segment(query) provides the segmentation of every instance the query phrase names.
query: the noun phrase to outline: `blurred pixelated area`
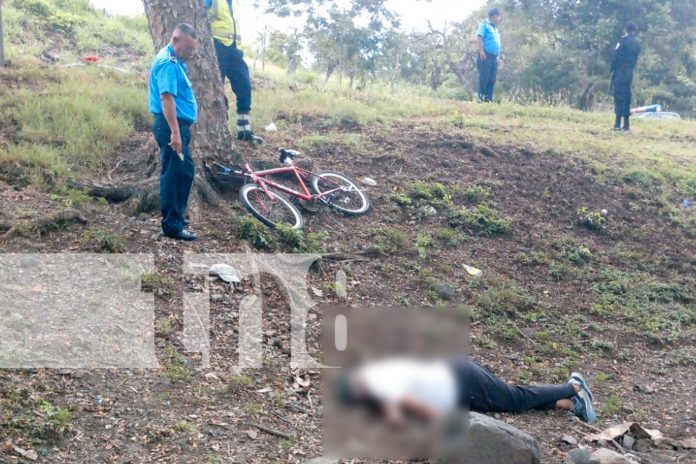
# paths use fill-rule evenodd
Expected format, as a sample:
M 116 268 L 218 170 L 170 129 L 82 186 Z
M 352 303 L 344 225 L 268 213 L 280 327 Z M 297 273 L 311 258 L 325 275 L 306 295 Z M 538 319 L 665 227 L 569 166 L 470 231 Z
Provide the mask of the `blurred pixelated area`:
M 383 405 L 370 401 L 347 401 L 350 380 L 357 374 L 370 370 L 377 389 L 385 393 L 401 391 L 404 386 L 401 374 L 405 369 L 414 369 L 424 375 L 438 375 L 438 366 L 446 364 L 450 359 L 466 357 L 469 341 L 469 320 L 466 313 L 458 308 L 408 308 L 325 308 L 322 345 L 324 370 L 324 446 L 327 454 L 344 458 L 389 459 L 413 459 L 458 456 L 467 445 L 468 414 L 464 410 L 448 413 L 434 420 L 427 421 L 416 415 L 407 415 L 402 423 L 396 425 L 384 419 Z

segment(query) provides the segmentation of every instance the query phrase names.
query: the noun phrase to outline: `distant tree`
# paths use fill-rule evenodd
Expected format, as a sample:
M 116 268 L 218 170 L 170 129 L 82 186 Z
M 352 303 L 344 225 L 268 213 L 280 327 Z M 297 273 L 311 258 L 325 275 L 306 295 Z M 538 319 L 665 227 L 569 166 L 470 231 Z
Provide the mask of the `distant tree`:
M 295 31 L 291 34 L 287 34 L 279 31 L 275 31 L 270 34 L 268 46 L 268 54 L 272 62 L 287 69 L 289 74 L 295 73 L 300 63 L 302 46 L 299 32 Z
M 303 34 L 308 43 L 310 52 L 314 55 L 316 67 L 326 73 L 326 80 L 336 73 L 340 82 L 345 77 L 349 77 L 351 87 L 355 78 L 364 83 L 376 75 L 384 48 L 383 43 L 388 34 L 398 26 L 398 18 L 386 5 L 386 0 L 353 0 L 342 2 L 335 0 L 268 0 L 266 10 L 279 16 L 301 16 L 306 18 L 306 26 Z

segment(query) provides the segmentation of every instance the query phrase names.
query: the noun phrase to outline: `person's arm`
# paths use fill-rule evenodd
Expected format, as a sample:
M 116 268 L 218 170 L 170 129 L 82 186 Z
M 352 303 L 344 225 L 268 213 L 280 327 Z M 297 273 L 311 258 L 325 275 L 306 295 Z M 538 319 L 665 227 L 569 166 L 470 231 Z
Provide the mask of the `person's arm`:
M 486 32 L 486 28 L 485 23 L 481 23 L 478 28 L 477 33 L 477 46 L 480 58 L 483 60 L 486 60 L 486 55 L 484 47 L 484 39 Z
M 483 39 L 480 35 L 477 38 L 477 43 L 478 47 L 479 55 L 482 60 L 486 60 L 486 54 L 484 48 L 484 44 Z
M 431 420 L 435 418 L 439 415 L 438 411 L 420 401 L 414 399 L 409 397 L 406 397 L 401 400 L 400 405 L 401 409 L 405 412 L 414 416 L 420 419 L 427 421 Z
M 169 146 L 178 154 L 182 153 L 183 149 L 183 146 L 180 129 L 177 117 L 176 104 L 174 96 L 168 93 L 164 93 L 159 97 L 161 98 L 163 113 L 171 131 L 171 140 Z
M 156 76 L 162 104 L 163 114 L 171 130 L 171 138 L 170 147 L 178 154 L 182 153 L 183 147 L 180 129 L 177 118 L 177 111 L 175 98 L 178 94 L 178 75 L 177 64 L 173 61 L 169 61 L 156 71 Z

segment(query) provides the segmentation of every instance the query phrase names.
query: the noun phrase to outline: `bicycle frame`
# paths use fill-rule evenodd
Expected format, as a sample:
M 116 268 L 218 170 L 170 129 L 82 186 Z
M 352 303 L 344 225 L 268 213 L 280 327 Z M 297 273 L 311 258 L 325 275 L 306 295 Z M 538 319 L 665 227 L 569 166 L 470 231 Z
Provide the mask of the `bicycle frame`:
M 333 190 L 319 194 L 312 194 L 304 181 L 303 175 L 307 177 L 315 174 L 294 166 L 290 166 L 255 172 L 251 168 L 248 164 L 245 167 L 245 174 L 250 178 L 252 182 L 260 186 L 270 198 L 268 187 L 269 187 L 300 199 L 307 202 L 318 200 L 323 200 L 327 197 L 336 192 L 342 190 L 340 186 Z M 277 183 L 267 178 L 274 175 L 280 175 L 293 173 L 302 190 L 301 192 Z

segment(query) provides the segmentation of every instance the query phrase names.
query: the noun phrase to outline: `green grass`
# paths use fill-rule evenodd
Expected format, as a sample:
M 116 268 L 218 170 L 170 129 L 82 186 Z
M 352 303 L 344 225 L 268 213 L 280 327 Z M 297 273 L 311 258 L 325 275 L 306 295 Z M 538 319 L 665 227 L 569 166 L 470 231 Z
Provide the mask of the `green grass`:
M 435 99 L 432 93 L 423 88 L 408 86 L 398 86 L 393 94 L 388 85 L 376 84 L 363 90 L 350 89 L 333 82 L 326 84 L 317 76 L 306 72 L 296 76 L 287 76 L 286 72 L 271 65 L 264 72 L 256 71 L 256 77 L 272 81 L 272 85 L 266 87 L 257 95 L 254 112 L 256 120 L 265 125 L 282 118 L 290 122 L 300 122 L 306 117 L 319 118 L 328 123 L 338 124 L 348 121 L 364 125 L 377 122 L 390 122 L 406 117 L 436 115 L 444 116 L 456 108 L 455 102 Z
M 107 62 L 113 61 L 114 55 L 127 55 L 131 60 L 130 67 L 142 68 L 147 61 L 146 57 L 153 51 L 153 46 L 144 15 L 139 17 L 108 17 L 97 11 L 85 0 L 13 0 L 3 5 L 3 12 L 6 35 L 6 53 L 9 60 L 22 63 L 36 63 L 43 50 L 49 47 L 51 41 L 46 39 L 53 33 L 60 33 L 65 39 L 58 55 L 58 62 L 63 64 L 76 62 L 79 57 L 89 53 L 96 53 Z
M 50 83 L 43 89 L 22 88 L 9 94 L 0 110 L 0 125 L 15 128 L 12 143 L 5 147 L 0 147 L 0 171 L 13 183 L 30 183 L 51 187 L 63 177 L 86 170 L 103 169 L 110 156 L 114 156 L 118 148 L 134 132 L 135 128 L 145 126 L 150 119 L 145 99 L 145 86 L 141 83 L 133 83 L 131 79 L 107 71 L 94 69 L 72 69 L 55 71 L 61 82 Z
M 685 332 L 696 323 L 696 295 L 694 291 L 696 284 L 691 276 L 684 276 L 666 281 L 662 281 L 646 273 L 638 272 L 629 273 L 609 268 L 603 271 L 593 286 L 595 300 L 591 308 L 591 313 L 606 320 L 619 322 L 637 335 L 661 342 L 676 341 L 689 334 Z
M 520 145 L 520 141 L 524 141 L 525 148 L 533 152 L 551 152 L 559 155 L 574 156 L 590 161 L 600 178 L 655 184 L 674 185 L 674 190 L 682 194 L 693 194 L 693 186 L 696 181 L 696 166 L 693 148 L 696 124 L 691 121 L 653 122 L 634 120 L 634 132 L 629 135 L 624 134 L 618 135 L 611 131 L 612 115 L 603 113 L 587 113 L 568 108 L 533 105 L 525 106 L 508 102 L 490 105 L 483 105 L 467 102 L 449 116 L 448 121 L 441 121 L 444 127 L 454 127 L 470 136 L 498 145 Z

